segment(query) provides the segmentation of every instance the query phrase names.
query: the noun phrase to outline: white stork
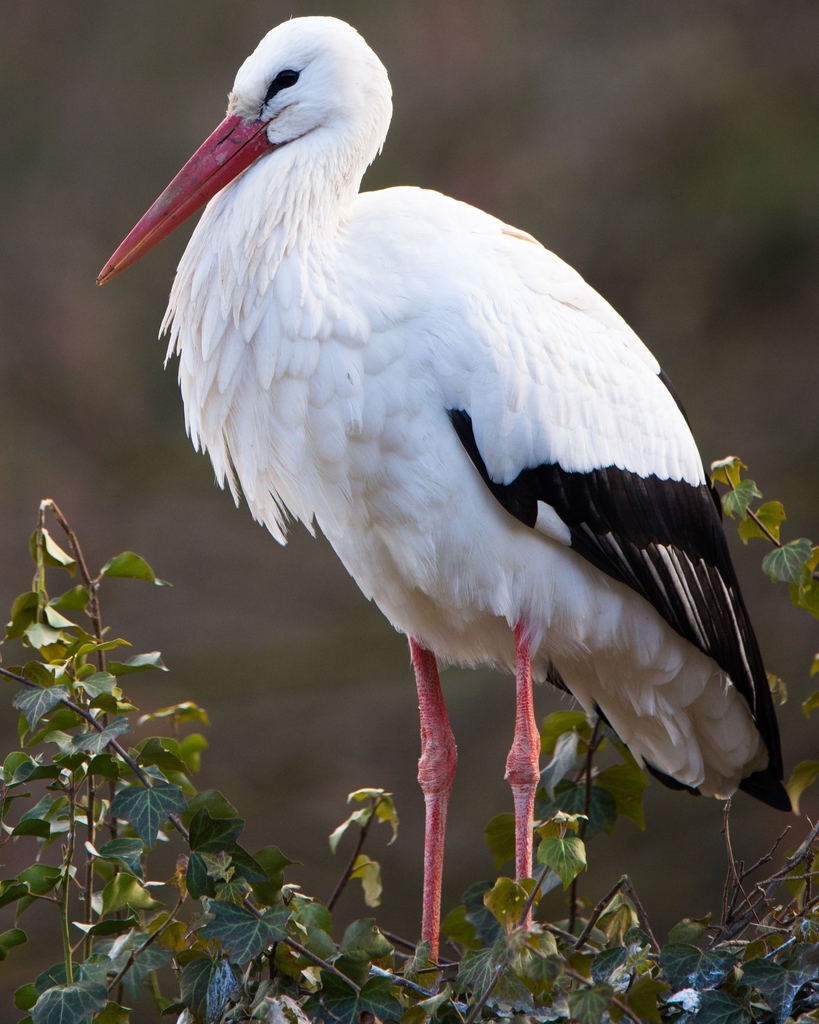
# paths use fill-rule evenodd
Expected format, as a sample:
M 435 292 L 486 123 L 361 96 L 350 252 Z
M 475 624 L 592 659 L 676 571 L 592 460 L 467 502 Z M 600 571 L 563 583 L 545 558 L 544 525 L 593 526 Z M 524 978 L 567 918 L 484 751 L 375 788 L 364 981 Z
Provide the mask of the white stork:
M 739 788 L 777 808 L 789 809 L 774 711 L 758 647 L 730 559 L 718 509 L 682 407 L 654 357 L 618 314 L 573 270 L 531 236 L 479 210 L 434 192 L 408 186 L 359 194 L 361 176 L 382 147 L 391 117 L 391 89 L 385 68 L 353 27 L 329 17 L 291 19 L 268 33 L 238 71 L 225 118 L 124 241 L 99 276 L 100 284 L 121 272 L 208 202 L 179 266 L 165 320 L 178 370 L 193 446 L 209 451 L 219 482 L 244 495 L 254 516 L 283 544 L 287 516 L 322 531 L 364 593 L 409 640 L 420 705 L 422 752 L 418 770 L 427 810 L 422 937 L 437 951 L 445 822 L 456 757 L 435 661 L 511 668 L 516 675 L 517 723 L 506 771 L 515 797 L 517 877 L 531 875 L 533 803 L 539 776 L 539 738 L 532 707 L 532 677 L 551 680 L 609 723 L 643 765 L 668 785 L 725 798 Z

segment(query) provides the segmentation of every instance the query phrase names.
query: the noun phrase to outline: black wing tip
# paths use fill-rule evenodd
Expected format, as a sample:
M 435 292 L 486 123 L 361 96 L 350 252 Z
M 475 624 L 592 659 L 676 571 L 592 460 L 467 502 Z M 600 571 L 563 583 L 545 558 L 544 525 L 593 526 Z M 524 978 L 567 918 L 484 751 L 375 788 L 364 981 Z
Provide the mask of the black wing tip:
M 700 796 L 701 792 L 698 788 L 689 786 L 656 768 L 650 762 L 644 761 L 645 766 L 651 775 L 668 788 L 677 791 L 685 791 L 694 796 Z
M 771 767 L 757 771 L 746 777 L 740 782 L 739 789 L 756 799 L 775 809 L 786 812 L 791 812 L 793 808 L 788 794 L 777 771 Z

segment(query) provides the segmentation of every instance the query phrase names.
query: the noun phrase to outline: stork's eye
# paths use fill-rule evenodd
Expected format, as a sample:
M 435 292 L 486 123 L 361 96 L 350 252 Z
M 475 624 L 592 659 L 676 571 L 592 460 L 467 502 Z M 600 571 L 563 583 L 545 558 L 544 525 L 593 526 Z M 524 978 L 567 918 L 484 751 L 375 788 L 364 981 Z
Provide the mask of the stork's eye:
M 300 72 L 288 69 L 281 71 L 271 83 L 267 91 L 264 102 L 265 104 L 271 100 L 279 91 L 291 87 L 298 81 Z

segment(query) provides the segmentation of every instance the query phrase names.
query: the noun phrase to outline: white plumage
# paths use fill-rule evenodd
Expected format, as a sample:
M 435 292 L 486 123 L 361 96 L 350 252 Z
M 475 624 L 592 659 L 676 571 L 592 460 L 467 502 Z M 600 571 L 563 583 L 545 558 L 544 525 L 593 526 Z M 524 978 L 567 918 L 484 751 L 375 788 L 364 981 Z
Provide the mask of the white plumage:
M 638 758 L 684 785 L 723 797 L 778 755 L 777 740 L 759 736 L 758 655 L 729 563 L 708 577 L 708 559 L 676 539 L 635 542 L 626 529 L 600 527 L 595 535 L 609 562 L 582 550 L 584 524 L 539 493 L 530 519 L 511 512 L 507 499 L 524 472 L 548 466 L 564 481 L 650 481 L 653 492 L 638 501 L 637 517 L 654 517 L 653 493 L 706 493 L 702 463 L 686 420 L 650 352 L 617 313 L 578 274 L 531 236 L 463 203 L 410 186 L 359 195 L 360 178 L 383 144 L 392 111 L 386 70 L 352 27 L 330 18 L 303 18 L 284 23 L 266 36 L 238 73 L 227 112 L 234 121 L 261 123 L 276 152 L 255 161 L 211 200 L 179 265 L 166 318 L 194 446 L 209 451 L 219 482 L 244 495 L 254 516 L 283 544 L 288 516 L 323 532 L 366 596 L 374 600 L 394 626 L 449 662 L 515 667 L 514 627 L 523 625 L 540 678 L 551 665 L 588 712 L 601 711 Z M 720 629 L 749 674 L 741 694 L 715 649 L 710 609 L 716 599 Z M 467 415 L 456 432 L 452 413 Z M 298 80 L 277 87 L 281 73 Z

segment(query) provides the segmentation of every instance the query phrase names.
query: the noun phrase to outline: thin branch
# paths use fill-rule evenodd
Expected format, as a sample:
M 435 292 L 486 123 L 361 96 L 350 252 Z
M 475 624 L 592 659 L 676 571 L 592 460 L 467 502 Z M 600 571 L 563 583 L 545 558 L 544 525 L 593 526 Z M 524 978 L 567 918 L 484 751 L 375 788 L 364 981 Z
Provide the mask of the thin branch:
M 624 875 L 620 879 L 602 898 L 596 905 L 579 937 L 575 938 L 572 936 L 575 948 L 579 948 L 589 937 L 596 923 L 611 901 L 621 890 L 628 877 Z
M 635 905 L 640 926 L 647 936 L 655 952 L 659 953 L 660 947 L 652 931 L 648 918 L 635 889 L 629 877 L 625 875 L 625 880 L 623 886 L 623 890 Z
M 108 993 L 112 992 L 122 981 L 138 957 L 155 941 L 159 938 L 162 934 L 174 921 L 177 914 L 186 898 L 186 893 L 181 893 L 174 908 L 169 917 L 161 926 L 144 940 L 139 946 L 132 950 L 126 962 L 116 976 L 108 985 Z
M 376 809 L 380 801 L 380 797 L 371 804 L 371 813 L 365 824 L 360 827 L 357 843 L 344 871 L 334 889 L 326 905 L 331 912 L 346 886 L 353 872 L 356 860 L 360 854 L 376 814 Z

